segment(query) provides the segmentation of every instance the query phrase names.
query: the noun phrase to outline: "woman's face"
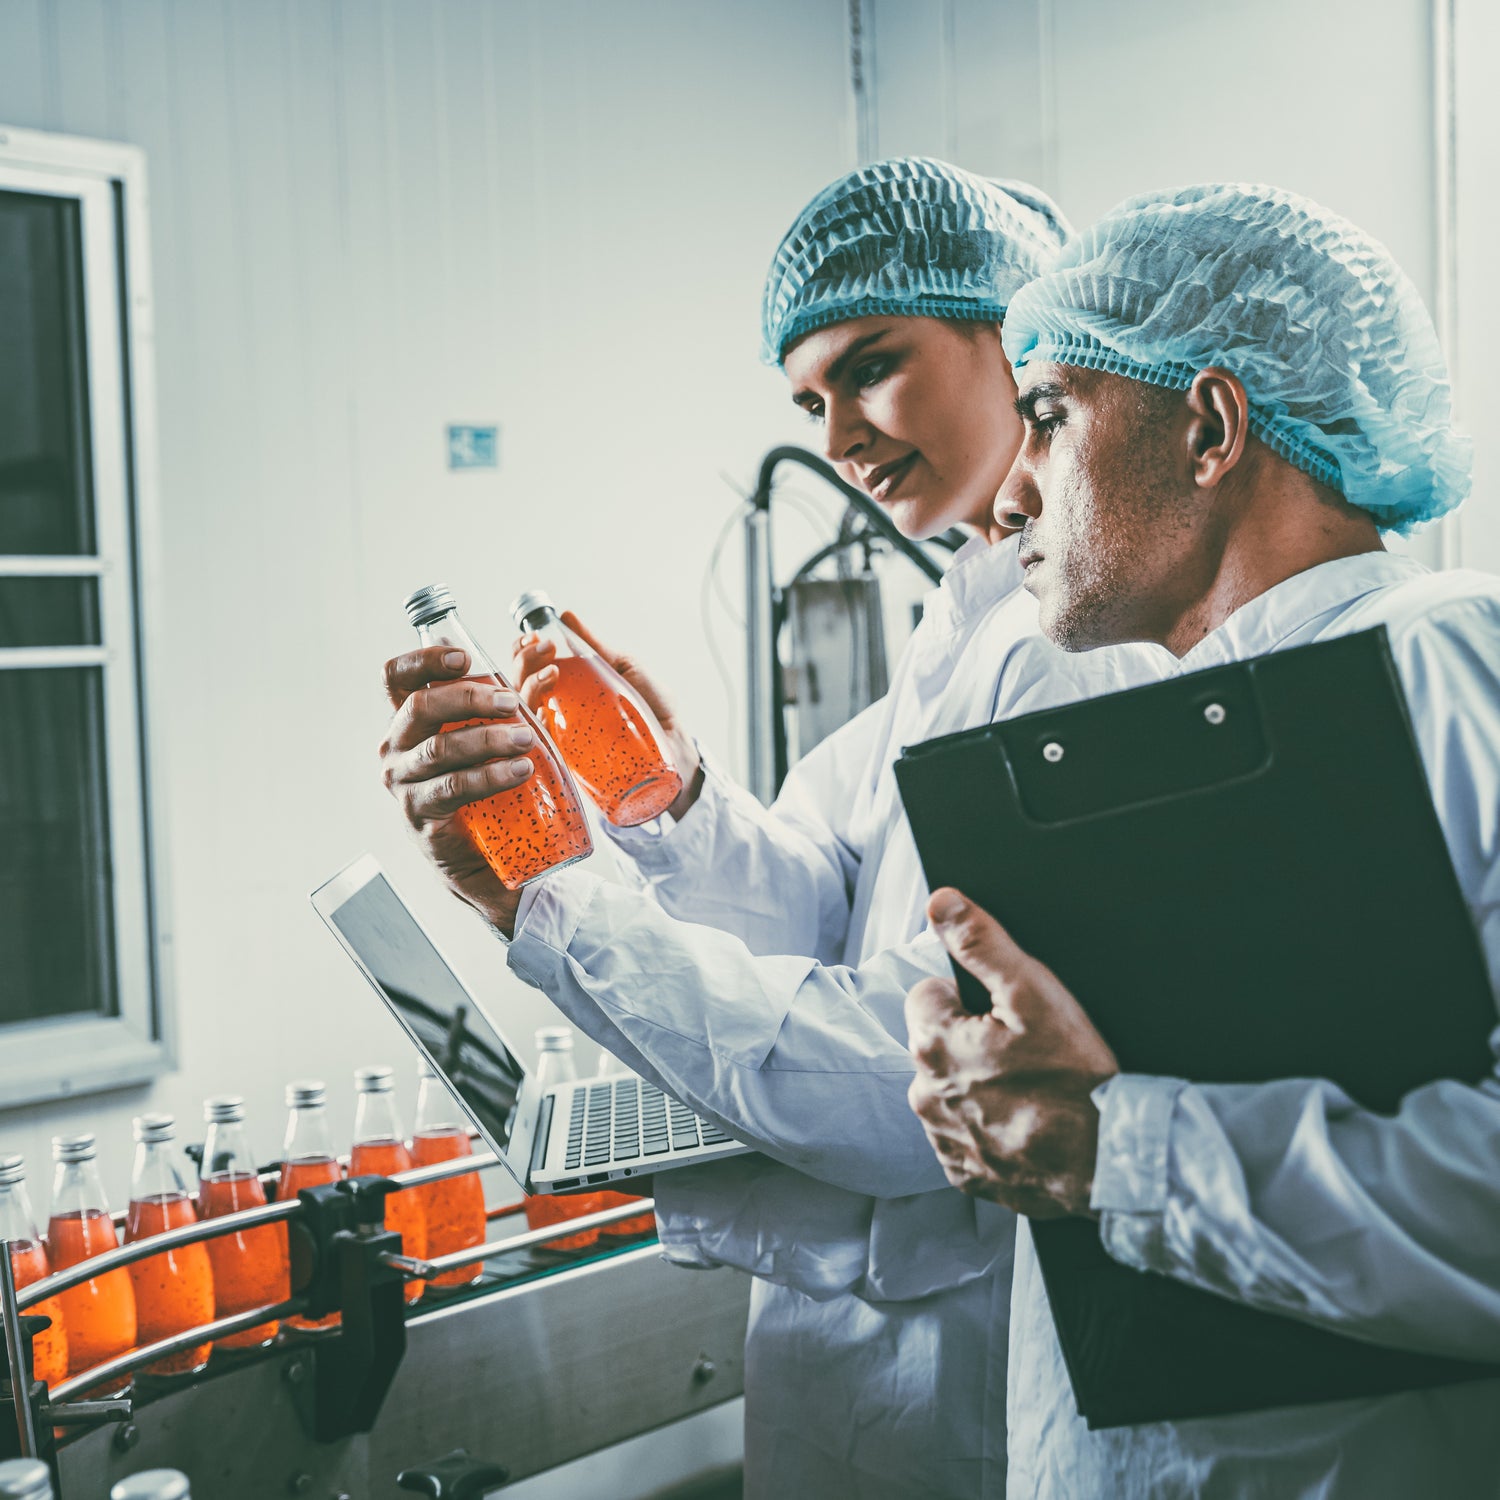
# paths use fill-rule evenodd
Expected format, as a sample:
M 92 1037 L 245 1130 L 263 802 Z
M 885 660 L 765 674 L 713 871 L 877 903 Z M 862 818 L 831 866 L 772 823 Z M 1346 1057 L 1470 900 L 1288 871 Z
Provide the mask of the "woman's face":
M 993 503 L 1023 438 L 1023 427 L 1014 407 L 1016 391 L 996 324 L 952 322 L 932 317 L 866 316 L 811 332 L 793 345 L 782 360 L 796 404 L 823 428 L 823 451 L 844 479 L 882 504 L 904 536 L 921 540 L 963 522 L 994 534 Z

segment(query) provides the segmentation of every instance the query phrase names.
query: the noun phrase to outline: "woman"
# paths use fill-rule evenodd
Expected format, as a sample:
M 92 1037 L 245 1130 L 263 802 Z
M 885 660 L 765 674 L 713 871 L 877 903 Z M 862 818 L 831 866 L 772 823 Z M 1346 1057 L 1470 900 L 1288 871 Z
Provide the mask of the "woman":
M 406 696 L 419 684 L 454 675 L 420 653 L 387 666 L 397 716 L 385 751 L 388 781 L 449 881 L 515 940 L 509 961 L 597 1040 L 767 1154 L 656 1178 L 663 1245 L 682 1264 L 736 1264 L 756 1275 L 746 1353 L 746 1494 L 751 1497 L 984 1497 L 1003 1495 L 1006 1332 L 1014 1222 L 1006 1212 L 950 1190 L 907 1150 L 904 1090 L 911 1072 L 898 1013 L 912 971 L 945 967 L 923 921 L 924 886 L 890 770 L 900 745 L 1031 706 L 1127 685 L 1120 658 L 1067 658 L 1040 639 L 1011 544 L 989 545 L 990 508 L 1021 439 L 998 329 L 1010 294 L 1048 265 L 1068 234 L 1057 212 L 1036 190 L 988 182 L 935 161 L 904 159 L 858 170 L 817 195 L 781 243 L 768 280 L 762 318 L 767 355 L 787 371 L 794 401 L 822 425 L 827 456 L 915 538 L 961 523 L 981 532 L 958 555 L 903 657 L 891 693 L 799 762 L 772 810 L 719 775 L 637 672 L 671 732 L 687 785 L 664 830 L 610 830 L 669 916 L 650 919 L 638 893 L 584 886 L 572 870 L 544 878 L 523 899 L 477 896 L 472 858 L 443 825 L 453 806 L 432 789 L 446 770 L 472 776 L 470 799 L 521 779 L 487 746 L 438 735 L 444 687 L 429 688 L 421 718 Z M 527 645 L 524 689 L 534 697 L 548 687 L 546 651 Z

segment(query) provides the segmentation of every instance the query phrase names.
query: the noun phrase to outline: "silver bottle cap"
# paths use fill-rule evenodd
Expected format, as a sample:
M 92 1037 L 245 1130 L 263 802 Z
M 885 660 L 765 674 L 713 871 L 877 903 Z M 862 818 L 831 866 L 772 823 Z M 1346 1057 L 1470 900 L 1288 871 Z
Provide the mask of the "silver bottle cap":
M 110 1492 L 111 1500 L 190 1500 L 190 1490 L 188 1478 L 179 1471 L 170 1469 L 154 1469 L 140 1472 L 116 1483 Z
M 360 1068 L 355 1071 L 354 1078 L 357 1091 L 361 1093 L 375 1093 L 392 1091 L 394 1087 L 394 1069 L 388 1066 L 370 1066 Z
M 0 1500 L 52 1500 L 51 1474 L 47 1465 L 39 1460 L 28 1458 L 0 1461 Z
M 8 1186 L 24 1181 L 25 1177 L 24 1157 L 19 1154 L 8 1154 L 0 1158 L 0 1186 Z
M 419 1057 L 418 1079 L 439 1079 L 442 1075 L 434 1063 L 427 1056 L 423 1055 Z
M 153 1113 L 134 1118 L 133 1124 L 134 1139 L 139 1143 L 148 1144 L 171 1141 L 175 1134 L 175 1120 L 172 1115 L 164 1113 Z
M 417 627 L 436 619 L 456 608 L 456 599 L 447 585 L 431 584 L 418 589 L 407 596 L 402 606 L 411 625 Z
M 536 1032 L 535 1040 L 539 1050 L 545 1052 L 568 1051 L 572 1049 L 574 1041 L 573 1031 L 569 1026 L 539 1028 Z
M 297 1108 L 320 1106 L 326 1102 L 326 1086 L 322 1080 L 296 1080 L 286 1086 L 285 1101 L 288 1107 Z
M 544 608 L 555 610 L 555 605 L 551 597 L 545 592 L 537 590 L 522 593 L 509 605 L 509 612 L 518 627 L 522 627 L 527 616 L 537 609 Z
M 216 1096 L 204 1100 L 203 1115 L 206 1123 L 215 1124 L 239 1123 L 244 1120 L 245 1112 L 244 1099 L 240 1096 Z
M 71 1163 L 92 1161 L 96 1154 L 96 1137 L 90 1133 L 82 1133 L 74 1135 L 53 1137 L 52 1142 L 54 1160 L 60 1163 Z

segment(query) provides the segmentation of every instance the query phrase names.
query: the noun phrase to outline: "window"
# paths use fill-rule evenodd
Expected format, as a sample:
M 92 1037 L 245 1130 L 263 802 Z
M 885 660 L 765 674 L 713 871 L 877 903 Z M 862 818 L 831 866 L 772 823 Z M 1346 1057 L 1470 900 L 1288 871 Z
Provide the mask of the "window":
M 135 335 L 148 324 L 143 161 L 134 148 L 0 130 L 0 1107 L 142 1081 L 169 1065 L 158 924 L 162 871 L 155 860 L 143 691 L 140 540 L 153 464 L 149 372 Z

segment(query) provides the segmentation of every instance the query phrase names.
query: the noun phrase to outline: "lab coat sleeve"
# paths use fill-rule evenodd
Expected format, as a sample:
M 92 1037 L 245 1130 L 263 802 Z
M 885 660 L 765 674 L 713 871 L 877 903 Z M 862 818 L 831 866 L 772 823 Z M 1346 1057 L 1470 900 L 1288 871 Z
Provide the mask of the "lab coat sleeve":
M 875 704 L 821 743 L 793 767 L 776 802 L 769 808 L 724 775 L 710 757 L 704 756 L 704 780 L 698 799 L 679 823 L 659 830 L 606 828 L 609 839 L 628 857 L 663 910 L 680 919 L 733 933 L 757 954 L 803 954 L 831 963 L 842 955 L 853 890 L 863 852 L 852 831 L 851 815 L 858 790 L 870 776 L 867 767 L 889 717 L 885 702 Z
M 734 935 L 677 921 L 647 897 L 576 870 L 564 870 L 536 884 L 508 950 L 509 965 L 523 980 L 543 990 L 573 1023 L 607 1048 L 617 1033 L 628 1043 L 638 1070 L 744 1143 L 809 1176 L 872 1197 L 898 1197 L 943 1188 L 945 1177 L 905 1097 L 915 1067 L 904 1043 L 903 998 L 917 980 L 948 971 L 943 950 L 931 932 L 854 968 L 822 965 L 806 957 L 755 955 Z
M 1376 1343 L 1428 1353 L 1488 1360 L 1500 1359 L 1500 1036 L 1491 1035 L 1496 1071 L 1474 1086 L 1445 1080 L 1412 1091 L 1392 1116 L 1363 1110 L 1330 1081 L 1292 1079 L 1257 1085 L 1197 1085 L 1174 1079 L 1122 1075 L 1095 1091 L 1102 1116 L 1093 1199 L 1106 1249 L 1122 1262 Z M 1483 602 L 1471 601 L 1393 642 L 1439 815 L 1489 963 L 1493 990 L 1500 991 L 1500 628 Z

